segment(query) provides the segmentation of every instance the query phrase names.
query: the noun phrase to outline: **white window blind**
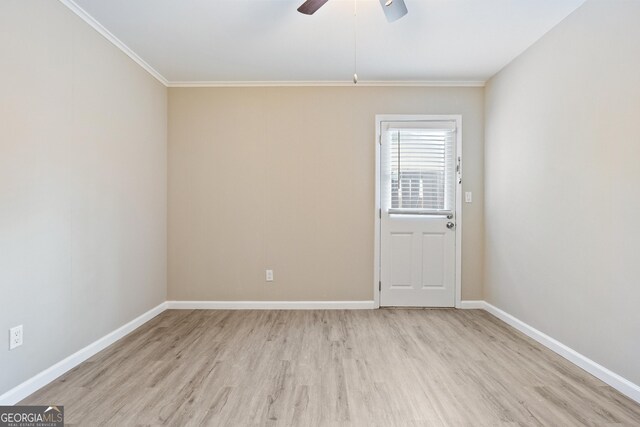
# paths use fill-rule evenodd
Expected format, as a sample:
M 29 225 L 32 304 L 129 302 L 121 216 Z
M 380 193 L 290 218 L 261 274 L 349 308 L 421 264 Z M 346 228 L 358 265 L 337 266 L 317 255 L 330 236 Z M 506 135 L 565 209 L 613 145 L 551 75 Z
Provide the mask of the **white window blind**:
M 390 197 L 389 212 L 399 214 L 449 214 L 455 210 L 455 134 L 456 130 L 454 122 L 399 122 L 397 123 L 387 123 L 383 130 L 387 145 L 387 164 L 389 176 L 387 181 L 390 186 L 387 193 Z

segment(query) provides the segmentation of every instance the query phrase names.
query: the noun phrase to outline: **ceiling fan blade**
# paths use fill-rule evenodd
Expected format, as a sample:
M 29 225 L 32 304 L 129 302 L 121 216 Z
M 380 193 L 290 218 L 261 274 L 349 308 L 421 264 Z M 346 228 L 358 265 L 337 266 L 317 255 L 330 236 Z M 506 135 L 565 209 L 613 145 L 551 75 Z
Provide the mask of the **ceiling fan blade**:
M 329 0 L 306 0 L 297 10 L 297 11 L 304 14 L 311 15 L 313 14 Z
M 393 22 L 399 19 L 408 13 L 407 8 L 403 0 L 393 0 L 390 2 L 387 0 L 379 0 L 384 12 L 388 22 Z

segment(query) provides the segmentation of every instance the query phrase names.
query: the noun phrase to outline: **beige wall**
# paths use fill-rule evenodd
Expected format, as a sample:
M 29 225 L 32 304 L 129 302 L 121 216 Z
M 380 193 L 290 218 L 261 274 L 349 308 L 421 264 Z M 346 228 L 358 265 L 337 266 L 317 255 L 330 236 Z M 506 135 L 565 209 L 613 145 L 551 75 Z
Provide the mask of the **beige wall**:
M 485 292 L 488 301 L 633 382 L 640 384 L 640 261 L 640 201 L 638 197 L 640 182 L 640 1 L 589 1 L 491 80 L 486 92 L 486 259 Z
M 290 87 L 286 88 L 171 88 L 169 92 L 169 271 L 168 299 L 173 300 L 371 300 L 373 296 L 374 182 L 375 164 L 375 114 L 463 114 L 464 190 L 474 191 L 474 204 L 464 204 L 463 263 L 463 299 L 477 299 L 482 296 L 483 204 L 483 88 L 461 88 Z M 263 278 L 267 267 L 274 268 L 275 281 L 269 285 Z
M 165 300 L 166 290 L 166 89 L 120 51 L 105 40 L 58 1 L 3 0 L 0 4 L 0 370 L 0 394 L 117 328 Z M 24 324 L 24 345 L 12 351 L 7 346 L 7 328 Z

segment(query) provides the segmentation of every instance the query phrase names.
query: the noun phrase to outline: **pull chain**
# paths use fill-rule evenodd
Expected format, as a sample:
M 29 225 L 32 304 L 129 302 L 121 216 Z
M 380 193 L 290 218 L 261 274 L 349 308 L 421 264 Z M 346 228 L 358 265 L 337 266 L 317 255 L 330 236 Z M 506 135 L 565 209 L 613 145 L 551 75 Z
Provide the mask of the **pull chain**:
M 358 83 L 357 68 L 357 0 L 354 0 L 354 66 L 353 83 L 356 84 Z

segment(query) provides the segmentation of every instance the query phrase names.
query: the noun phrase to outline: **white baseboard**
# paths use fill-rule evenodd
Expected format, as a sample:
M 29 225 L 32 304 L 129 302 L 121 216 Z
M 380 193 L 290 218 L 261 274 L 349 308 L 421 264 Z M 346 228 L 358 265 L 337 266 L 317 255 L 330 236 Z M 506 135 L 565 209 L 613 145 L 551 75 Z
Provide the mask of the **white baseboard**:
M 606 368 L 558 341 L 500 309 L 482 300 L 484 310 L 538 342 L 604 382 L 640 404 L 640 386 L 628 380 Z
M 375 301 L 167 301 L 150 310 L 114 331 L 110 333 L 10 390 L 0 396 L 0 405 L 13 405 L 20 401 L 131 332 L 167 309 L 222 309 L 235 310 L 239 309 L 290 310 L 325 309 L 375 309 Z M 498 308 L 484 301 L 461 301 L 459 309 L 483 309 L 596 377 L 640 404 L 640 386 L 622 377 L 531 326 Z
M 375 305 L 374 301 L 167 301 L 167 309 L 215 309 L 238 310 L 283 310 L 346 309 L 374 309 Z
M 167 304 L 168 303 L 164 302 L 103 337 L 41 372 L 10 390 L 0 396 L 0 405 L 14 405 L 78 365 L 136 329 L 159 314 L 166 310 Z
M 460 305 L 456 308 L 463 309 L 485 309 L 486 305 L 485 301 L 479 300 L 462 300 L 464 301 L 460 301 Z

